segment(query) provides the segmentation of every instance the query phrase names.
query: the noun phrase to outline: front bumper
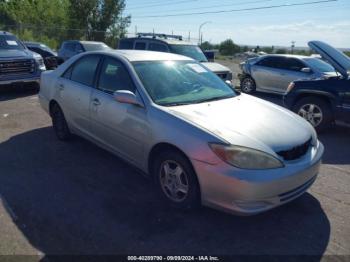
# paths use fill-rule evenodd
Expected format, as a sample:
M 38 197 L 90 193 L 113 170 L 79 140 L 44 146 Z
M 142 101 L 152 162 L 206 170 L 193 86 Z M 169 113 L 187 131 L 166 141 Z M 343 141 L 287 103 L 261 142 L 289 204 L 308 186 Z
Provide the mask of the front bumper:
M 41 72 L 40 70 L 32 74 L 21 75 L 17 75 L 5 76 L 7 75 L 0 76 L 0 85 L 7 85 L 25 83 L 36 83 L 40 84 L 40 78 L 42 70 Z
M 251 215 L 263 212 L 291 201 L 304 193 L 312 184 L 315 180 L 319 171 L 324 148 L 322 144 L 318 142 L 317 146 L 310 148 L 308 152 L 300 159 L 285 163 L 285 167 L 276 169 L 262 170 L 250 170 L 238 169 L 223 162 L 216 165 L 212 165 L 199 161 L 193 160 L 192 162 L 197 174 L 201 190 L 201 194 L 202 204 L 211 207 L 236 214 L 245 215 Z

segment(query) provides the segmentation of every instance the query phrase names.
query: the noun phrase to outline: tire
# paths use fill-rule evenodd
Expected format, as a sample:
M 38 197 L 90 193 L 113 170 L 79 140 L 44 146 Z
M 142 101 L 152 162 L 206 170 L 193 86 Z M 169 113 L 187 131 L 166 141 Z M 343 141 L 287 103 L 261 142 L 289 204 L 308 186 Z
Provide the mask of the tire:
M 169 203 L 173 207 L 186 210 L 195 208 L 200 206 L 200 190 L 196 175 L 189 160 L 182 154 L 174 150 L 168 150 L 160 153 L 154 162 L 154 173 L 153 175 L 158 189 L 163 199 Z M 171 170 L 168 172 L 165 170 Z
M 242 92 L 244 93 L 251 94 L 255 92 L 256 90 L 256 84 L 253 78 L 249 76 L 245 76 L 241 81 L 240 86 Z
M 329 104 L 324 100 L 320 98 L 314 97 L 305 97 L 298 101 L 293 107 L 293 111 L 306 120 L 319 132 L 324 130 L 328 128 L 332 123 L 334 118 Z
M 62 141 L 66 141 L 70 139 L 71 137 L 72 136 L 70 131 L 63 113 L 59 105 L 58 104 L 54 104 L 52 107 L 51 112 L 52 122 L 53 128 L 58 139 Z

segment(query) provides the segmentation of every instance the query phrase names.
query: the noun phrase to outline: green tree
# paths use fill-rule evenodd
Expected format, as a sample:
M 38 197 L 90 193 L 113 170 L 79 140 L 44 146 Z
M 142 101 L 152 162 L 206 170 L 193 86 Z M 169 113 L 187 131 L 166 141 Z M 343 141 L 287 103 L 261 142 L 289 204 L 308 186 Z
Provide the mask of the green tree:
M 276 50 L 276 54 L 287 54 L 287 50 L 282 48 L 280 48 Z
M 214 49 L 214 45 L 207 41 L 206 41 L 202 43 L 200 47 L 201 47 L 202 50 L 210 50 Z
M 129 26 L 131 17 L 129 16 L 123 16 L 123 11 L 125 8 L 125 0 L 70 0 L 69 17 L 69 23 L 71 28 L 76 27 L 85 29 L 87 31 L 78 31 L 74 34 L 80 37 L 85 37 L 89 40 L 106 41 L 110 44 L 114 45 L 117 39 L 125 36 L 127 27 Z
M 220 43 L 219 50 L 221 55 L 233 55 L 239 52 L 240 52 L 240 47 L 234 43 L 231 39 L 228 39 Z

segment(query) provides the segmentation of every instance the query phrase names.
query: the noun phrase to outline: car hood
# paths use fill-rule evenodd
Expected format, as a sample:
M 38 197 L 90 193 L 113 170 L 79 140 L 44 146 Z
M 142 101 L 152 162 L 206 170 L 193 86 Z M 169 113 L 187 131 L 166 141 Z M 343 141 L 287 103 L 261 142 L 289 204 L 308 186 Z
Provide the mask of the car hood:
M 310 48 L 317 52 L 318 53 L 326 60 L 340 73 L 346 78 L 349 76 L 350 68 L 350 59 L 344 53 L 329 45 L 323 42 L 319 41 L 310 41 L 308 44 Z
M 0 50 L 0 61 L 1 59 L 16 58 L 24 58 L 33 57 L 33 53 L 31 51 L 24 49 L 26 50 Z
M 215 72 L 230 72 L 230 69 L 227 67 L 217 63 L 211 62 L 202 62 L 201 64 L 208 68 L 210 71 Z
M 287 150 L 304 143 L 312 137 L 314 143 L 316 143 L 316 135 L 314 130 L 309 123 L 295 114 L 281 107 L 266 101 L 247 95 L 242 94 L 236 97 L 212 102 L 172 107 L 168 109 L 170 113 L 187 121 L 215 135 L 225 142 L 230 144 L 254 148 L 271 154 L 283 150 Z

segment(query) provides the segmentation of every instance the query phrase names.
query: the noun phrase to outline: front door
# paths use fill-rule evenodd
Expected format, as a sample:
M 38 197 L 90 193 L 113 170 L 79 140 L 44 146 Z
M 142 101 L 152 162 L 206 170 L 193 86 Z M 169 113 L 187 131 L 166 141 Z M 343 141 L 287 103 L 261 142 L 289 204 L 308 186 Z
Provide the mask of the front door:
M 113 93 L 118 90 L 128 90 L 138 95 L 138 93 L 128 71 L 122 63 L 115 58 L 106 57 L 102 64 L 97 85 L 91 96 L 90 107 L 91 122 L 94 135 L 96 140 L 103 144 L 108 148 L 135 164 L 139 165 L 143 163 L 144 144 L 149 134 L 149 129 L 147 125 L 147 114 L 146 109 L 134 105 L 117 102 L 114 98 Z

